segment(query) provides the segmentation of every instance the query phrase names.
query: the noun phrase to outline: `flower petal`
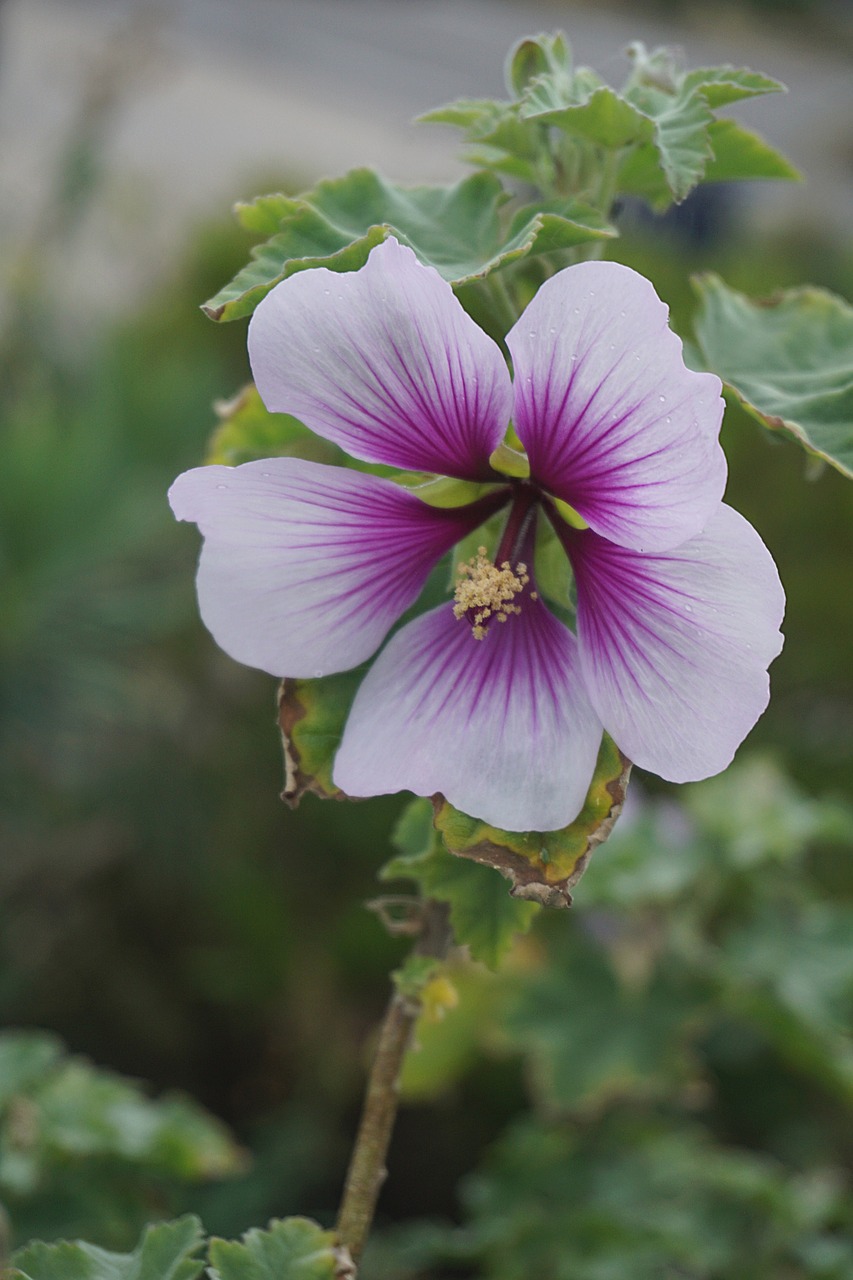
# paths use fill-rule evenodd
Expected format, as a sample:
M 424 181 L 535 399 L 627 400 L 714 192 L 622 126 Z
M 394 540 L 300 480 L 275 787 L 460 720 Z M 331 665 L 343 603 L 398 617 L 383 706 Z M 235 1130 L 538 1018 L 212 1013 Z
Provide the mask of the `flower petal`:
M 469 318 L 447 284 L 435 270 L 421 265 L 412 251 L 391 238 L 373 249 L 365 266 L 355 273 L 337 273 L 321 267 L 297 273 L 277 285 L 257 307 L 249 329 L 249 355 L 257 386 L 268 410 L 292 413 L 316 433 L 335 442 L 357 458 L 404 468 L 479 480 L 489 476 L 488 458 L 504 436 L 512 407 L 509 372 L 496 344 Z
M 553 830 L 568 824 L 581 809 L 593 774 L 602 730 L 586 696 L 579 675 L 576 640 L 541 602 L 524 597 L 521 614 L 492 625 L 482 641 L 475 640 L 466 621 L 455 619 L 451 605 L 443 606 L 410 622 L 393 637 L 364 678 L 352 708 L 333 771 L 334 780 L 348 795 L 365 796 L 407 790 L 426 797 L 440 791 L 462 811 L 508 830 Z
M 205 538 L 197 580 L 201 617 L 219 645 L 236 660 L 279 676 L 314 677 L 355 667 L 376 650 L 393 624 L 419 594 L 434 563 L 484 518 L 482 503 L 450 510 L 433 509 L 389 480 L 287 457 L 246 463 L 238 467 L 208 466 L 186 472 L 177 478 L 168 495 L 177 519 L 196 521 Z
M 615 546 L 590 531 L 572 535 L 569 545 L 578 588 L 578 634 L 582 669 L 592 701 L 604 725 L 621 749 L 637 764 L 675 783 L 696 780 L 722 771 L 769 702 L 768 665 L 781 651 L 782 639 L 778 629 L 784 610 L 784 595 L 773 560 L 755 530 L 734 510 L 722 505 L 702 534 L 668 553 L 644 556 Z
M 532 475 L 547 489 L 573 506 L 595 531 L 621 545 L 638 550 L 665 550 L 699 533 L 722 498 L 726 474 L 725 459 L 717 439 L 723 410 L 718 377 L 688 370 L 683 364 L 681 341 L 667 326 L 668 310 L 647 280 L 625 266 L 608 262 L 586 262 L 564 269 L 544 284 L 507 337 L 515 368 L 515 427 L 529 454 Z

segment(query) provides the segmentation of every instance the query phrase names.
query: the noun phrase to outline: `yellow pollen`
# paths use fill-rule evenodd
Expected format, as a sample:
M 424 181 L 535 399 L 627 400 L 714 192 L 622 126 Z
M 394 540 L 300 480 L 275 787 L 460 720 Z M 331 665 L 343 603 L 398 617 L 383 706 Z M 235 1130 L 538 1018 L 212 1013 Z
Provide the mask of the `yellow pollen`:
M 506 622 L 509 616 L 522 613 L 520 606 L 512 601 L 530 581 L 526 564 L 520 562 L 512 569 L 509 562 L 504 560 L 499 568 L 487 558 L 485 547 L 480 546 L 476 555 L 467 562 L 458 564 L 458 580 L 455 591 L 454 615 L 458 619 L 469 617 L 473 637 L 478 640 L 485 638 L 489 621 L 494 616 L 500 622 Z

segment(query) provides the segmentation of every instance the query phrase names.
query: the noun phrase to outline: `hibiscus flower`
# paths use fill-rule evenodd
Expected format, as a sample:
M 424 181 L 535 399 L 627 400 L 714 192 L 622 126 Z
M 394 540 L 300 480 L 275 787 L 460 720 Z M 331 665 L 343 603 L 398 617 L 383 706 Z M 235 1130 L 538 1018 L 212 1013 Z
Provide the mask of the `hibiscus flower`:
M 440 791 L 458 809 L 508 830 L 552 830 L 570 823 L 584 803 L 604 729 L 635 764 L 676 782 L 700 779 L 723 769 L 768 703 L 768 665 L 780 650 L 784 596 L 772 559 L 753 527 L 722 501 L 727 468 L 718 439 L 723 407 L 718 378 L 686 369 L 664 305 L 646 279 L 618 263 L 588 262 L 564 269 L 543 284 L 507 337 L 515 381 L 498 346 L 471 320 L 440 275 L 391 238 L 355 273 L 310 269 L 281 282 L 258 306 L 249 329 L 249 352 L 256 384 L 269 410 L 288 412 L 359 460 L 474 482 L 473 502 L 438 508 L 389 478 L 293 458 L 197 468 L 178 477 L 169 494 L 176 517 L 196 522 L 204 536 L 197 583 L 202 618 L 220 646 L 239 661 L 278 676 L 315 677 L 354 668 L 377 652 L 352 705 L 334 766 L 333 780 L 348 795 L 361 797 L 407 790 L 426 797 Z M 455 595 L 386 636 L 420 594 L 432 569 L 451 548 L 501 512 L 501 532 L 458 566 Z M 552 529 L 570 561 L 576 586 L 576 629 L 550 608 L 537 586 L 536 560 L 543 529 Z M 501 446 L 511 422 L 530 466 L 503 467 Z

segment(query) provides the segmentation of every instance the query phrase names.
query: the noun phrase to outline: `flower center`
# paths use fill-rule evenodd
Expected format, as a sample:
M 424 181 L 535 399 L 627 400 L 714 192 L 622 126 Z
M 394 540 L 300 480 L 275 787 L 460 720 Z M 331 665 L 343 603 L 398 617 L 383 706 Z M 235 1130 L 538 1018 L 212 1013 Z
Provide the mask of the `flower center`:
M 503 560 L 499 567 L 487 558 L 485 546 L 480 546 L 476 555 L 467 562 L 459 564 L 453 611 L 457 619 L 467 618 L 471 626 L 473 638 L 480 640 L 485 638 L 489 622 L 494 618 L 504 623 L 511 614 L 521 614 L 521 606 L 513 601 L 524 589 L 530 581 L 526 563 L 518 562 L 513 570 L 508 560 Z

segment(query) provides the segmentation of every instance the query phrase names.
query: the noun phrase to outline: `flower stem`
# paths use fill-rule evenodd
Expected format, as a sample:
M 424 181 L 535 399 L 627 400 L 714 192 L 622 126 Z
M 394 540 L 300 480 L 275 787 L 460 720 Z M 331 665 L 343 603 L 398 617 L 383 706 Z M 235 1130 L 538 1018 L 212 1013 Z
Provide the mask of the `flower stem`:
M 399 1101 L 399 1086 L 402 1067 L 421 1005 L 419 995 L 408 990 L 395 990 L 387 1007 L 368 1081 L 362 1115 L 346 1178 L 336 1231 L 339 1244 L 348 1251 L 354 1263 L 360 1258 L 370 1230 L 379 1194 L 387 1174 L 385 1164 Z M 428 901 L 424 904 L 421 933 L 412 954 L 440 959 L 446 955 L 451 938 L 446 904 Z

